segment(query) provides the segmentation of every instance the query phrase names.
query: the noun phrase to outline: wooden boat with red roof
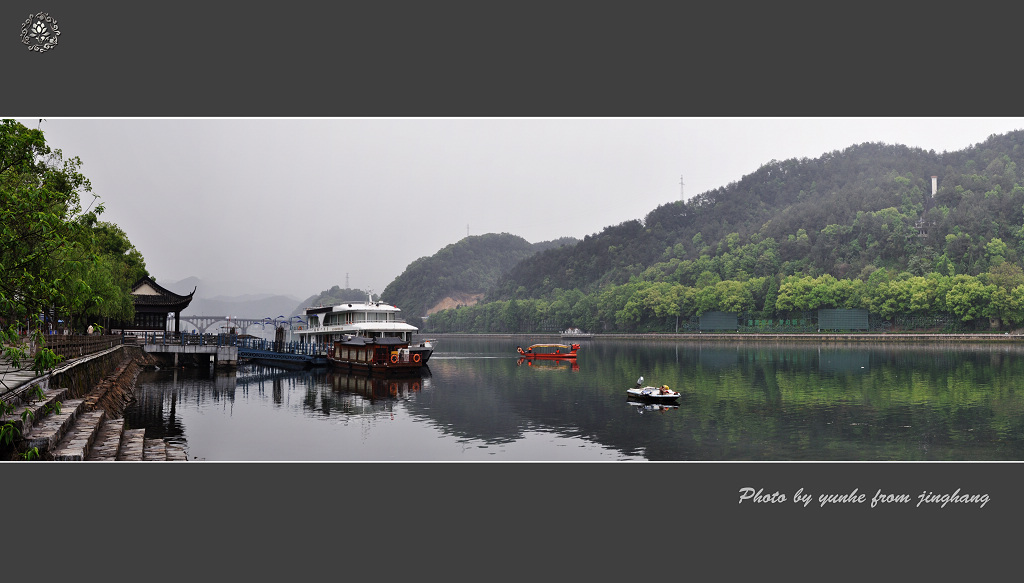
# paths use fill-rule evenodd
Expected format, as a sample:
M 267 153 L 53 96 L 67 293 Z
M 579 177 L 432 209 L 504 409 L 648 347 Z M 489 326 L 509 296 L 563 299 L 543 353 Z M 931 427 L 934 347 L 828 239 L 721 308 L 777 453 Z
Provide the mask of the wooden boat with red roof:
M 538 359 L 575 359 L 581 344 L 575 343 L 573 344 L 535 344 L 530 346 L 525 350 L 521 347 L 516 348 L 521 357 L 529 359 L 533 358 Z

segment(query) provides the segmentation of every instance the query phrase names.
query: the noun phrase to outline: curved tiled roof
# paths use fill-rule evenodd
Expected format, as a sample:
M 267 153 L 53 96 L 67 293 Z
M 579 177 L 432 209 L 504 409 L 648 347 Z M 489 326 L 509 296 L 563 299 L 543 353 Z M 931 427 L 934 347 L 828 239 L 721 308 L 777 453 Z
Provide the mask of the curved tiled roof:
M 177 294 L 159 285 L 147 276 L 137 281 L 132 287 L 133 302 L 137 308 L 159 308 L 166 307 L 168 311 L 179 311 L 189 305 L 196 290 L 187 295 Z

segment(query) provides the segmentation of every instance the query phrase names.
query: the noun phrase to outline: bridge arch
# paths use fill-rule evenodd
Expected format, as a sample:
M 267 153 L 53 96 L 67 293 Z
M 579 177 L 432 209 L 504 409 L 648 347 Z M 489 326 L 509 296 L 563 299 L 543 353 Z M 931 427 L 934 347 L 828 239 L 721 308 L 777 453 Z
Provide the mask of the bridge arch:
M 180 322 L 184 324 L 190 324 L 195 331 L 201 333 L 217 333 L 222 332 L 224 327 L 229 325 L 246 333 L 254 325 L 272 326 L 288 324 L 289 329 L 293 326 L 292 322 L 297 319 L 299 323 L 305 323 L 302 319 L 295 316 L 285 319 L 283 315 L 275 318 L 267 317 L 257 319 L 214 315 L 186 315 L 180 317 Z
M 185 324 L 190 324 L 195 331 L 199 333 L 218 333 L 223 331 L 222 329 L 227 326 L 235 327 L 243 332 L 247 332 L 249 328 L 255 325 L 267 323 L 267 318 L 258 319 L 221 316 L 193 315 L 184 315 L 179 318 L 183 328 Z

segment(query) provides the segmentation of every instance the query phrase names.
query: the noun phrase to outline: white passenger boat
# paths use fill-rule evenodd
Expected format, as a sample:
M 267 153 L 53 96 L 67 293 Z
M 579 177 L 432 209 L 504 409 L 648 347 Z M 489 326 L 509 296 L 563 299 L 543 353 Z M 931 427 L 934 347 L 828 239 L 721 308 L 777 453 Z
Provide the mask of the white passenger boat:
M 345 341 L 355 337 L 367 339 L 398 339 L 407 344 L 411 359 L 421 365 L 425 365 L 433 351 L 433 340 L 413 341 L 413 335 L 419 330 L 400 317 L 401 310 L 395 306 L 369 298 L 364 302 L 345 302 L 328 306 L 315 306 L 305 309 L 306 325 L 293 330 L 294 337 L 301 343 L 311 344 L 314 348 L 325 351 L 333 351 L 335 341 Z

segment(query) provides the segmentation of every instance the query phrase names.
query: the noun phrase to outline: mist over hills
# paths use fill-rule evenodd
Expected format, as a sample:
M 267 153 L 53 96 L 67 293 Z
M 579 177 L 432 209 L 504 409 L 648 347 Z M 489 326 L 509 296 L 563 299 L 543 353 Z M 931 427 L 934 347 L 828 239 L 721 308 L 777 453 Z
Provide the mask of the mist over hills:
M 158 284 L 176 293 L 187 294 L 195 290 L 195 294 L 184 315 L 219 315 L 243 318 L 273 318 L 280 315 L 289 316 L 300 302 L 297 297 L 275 294 L 257 294 L 227 295 L 232 290 L 242 289 L 242 285 L 222 282 L 205 281 L 195 277 L 189 277 L 182 280 L 171 282 L 157 281 Z
M 230 291 L 243 288 L 241 284 L 200 280 L 196 277 L 159 284 L 177 293 L 186 294 L 197 290 L 188 310 L 188 314 L 219 315 L 252 318 L 301 315 L 307 306 L 329 305 L 346 301 L 382 300 L 401 307 L 406 318 L 417 318 L 432 311 L 458 305 L 473 305 L 506 272 L 522 259 L 540 251 L 575 244 L 578 240 L 568 237 L 533 244 L 518 236 L 502 233 L 467 237 L 440 250 L 432 256 L 420 258 L 411 264 L 379 295 L 370 295 L 366 290 L 343 288 L 337 285 L 303 299 L 279 294 L 256 294 L 230 295 Z

